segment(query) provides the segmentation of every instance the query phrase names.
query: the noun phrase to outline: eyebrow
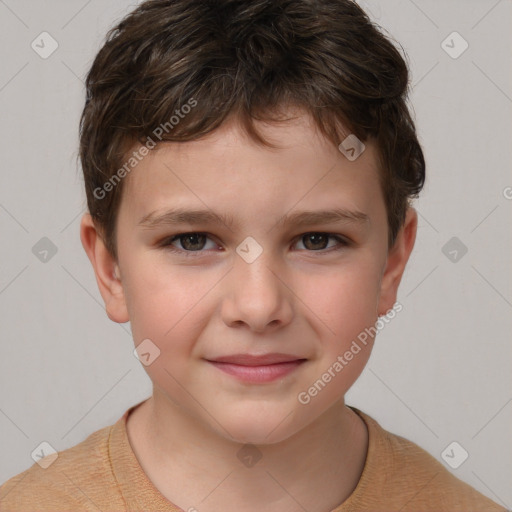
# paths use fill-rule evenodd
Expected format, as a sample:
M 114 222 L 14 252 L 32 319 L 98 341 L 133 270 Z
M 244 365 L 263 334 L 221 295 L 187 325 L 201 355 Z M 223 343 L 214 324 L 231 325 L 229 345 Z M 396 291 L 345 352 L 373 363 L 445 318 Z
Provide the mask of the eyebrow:
M 235 224 L 232 216 L 219 214 L 211 210 L 176 208 L 162 212 L 154 211 L 142 217 L 138 223 L 138 225 L 144 228 L 151 229 L 162 226 L 171 226 L 181 224 L 199 225 L 212 224 L 223 224 L 231 229 Z M 330 224 L 340 222 L 361 224 L 368 223 L 370 219 L 368 215 L 362 212 L 355 210 L 349 210 L 341 208 L 337 208 L 331 210 L 303 211 L 290 214 L 285 214 L 276 224 L 281 226 L 290 225 L 299 226 L 323 224 Z

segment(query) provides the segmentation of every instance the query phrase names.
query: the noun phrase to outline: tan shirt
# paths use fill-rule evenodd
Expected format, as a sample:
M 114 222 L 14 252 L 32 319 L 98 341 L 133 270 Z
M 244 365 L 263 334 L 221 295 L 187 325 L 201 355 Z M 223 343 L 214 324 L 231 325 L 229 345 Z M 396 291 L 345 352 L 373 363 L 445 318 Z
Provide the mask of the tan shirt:
M 45 470 L 37 464 L 10 479 L 0 487 L 0 512 L 69 511 L 119 512 L 123 511 L 166 512 L 182 512 L 179 508 L 171 503 L 155 488 L 138 463 L 127 436 L 126 423 L 129 414 L 137 406 L 133 406 L 113 425 L 98 430 L 82 442 L 59 453 L 57 459 Z M 451 474 L 444 466 L 428 453 L 410 441 L 388 432 L 369 416 L 355 408 L 351 407 L 366 423 L 368 430 L 368 451 L 363 471 L 357 486 L 349 498 L 332 512 L 372 511 L 386 512 L 401 511 L 469 512 L 474 511 L 503 512 L 507 511 Z

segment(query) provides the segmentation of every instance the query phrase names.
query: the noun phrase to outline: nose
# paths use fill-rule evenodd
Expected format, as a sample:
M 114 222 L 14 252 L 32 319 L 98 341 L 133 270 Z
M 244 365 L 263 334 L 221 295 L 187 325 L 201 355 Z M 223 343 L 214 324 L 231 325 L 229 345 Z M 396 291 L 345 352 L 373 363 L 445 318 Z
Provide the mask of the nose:
M 283 268 L 271 259 L 271 255 L 265 251 L 254 261 L 249 263 L 237 255 L 232 269 L 228 276 L 227 286 L 222 304 L 221 313 L 223 321 L 230 327 L 243 327 L 257 333 L 269 333 L 290 323 L 293 316 L 293 310 L 291 301 L 293 294 L 289 287 L 287 286 Z

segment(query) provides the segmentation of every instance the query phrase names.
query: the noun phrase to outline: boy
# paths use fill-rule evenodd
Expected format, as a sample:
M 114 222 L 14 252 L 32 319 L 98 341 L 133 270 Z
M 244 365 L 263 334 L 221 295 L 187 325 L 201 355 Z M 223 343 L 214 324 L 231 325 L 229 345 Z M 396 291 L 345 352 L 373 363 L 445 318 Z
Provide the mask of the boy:
M 153 383 L 153 396 L 129 409 L 114 425 L 97 431 L 81 443 L 7 481 L 0 490 L 1 510 L 260 511 L 494 511 L 505 510 L 448 472 L 438 461 L 413 443 L 383 430 L 368 414 L 344 404 L 344 396 L 368 362 L 380 316 L 394 314 L 399 283 L 415 241 L 417 217 L 409 202 L 424 186 L 425 163 L 406 104 L 408 72 L 401 55 L 350 0 L 242 1 L 151 0 L 143 3 L 110 32 L 87 77 L 87 101 L 81 118 L 80 150 L 89 210 L 81 222 L 81 241 L 92 264 L 109 319 L 118 322 L 130 321 L 137 353 Z

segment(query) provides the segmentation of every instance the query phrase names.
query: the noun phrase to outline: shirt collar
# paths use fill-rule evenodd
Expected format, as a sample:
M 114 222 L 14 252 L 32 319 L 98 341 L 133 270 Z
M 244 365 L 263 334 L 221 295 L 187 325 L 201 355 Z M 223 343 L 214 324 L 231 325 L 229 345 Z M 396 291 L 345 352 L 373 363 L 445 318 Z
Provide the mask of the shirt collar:
M 142 404 L 142 402 L 129 408 L 117 422 L 112 426 L 108 442 L 109 456 L 112 466 L 112 470 L 126 504 L 126 509 L 135 511 L 142 510 L 148 510 L 148 505 L 153 511 L 170 512 L 183 512 L 179 508 L 167 500 L 151 482 L 140 465 L 129 442 L 126 425 L 128 417 L 135 408 Z M 373 489 L 383 488 L 386 477 L 379 469 L 378 459 L 388 459 L 390 447 L 386 444 L 384 436 L 379 435 L 381 428 L 376 421 L 355 407 L 347 406 L 353 411 L 365 422 L 368 432 L 368 449 L 362 473 L 358 483 L 351 495 L 332 512 L 348 512 L 357 508 L 359 504 L 371 494 Z

